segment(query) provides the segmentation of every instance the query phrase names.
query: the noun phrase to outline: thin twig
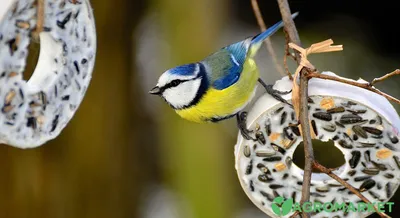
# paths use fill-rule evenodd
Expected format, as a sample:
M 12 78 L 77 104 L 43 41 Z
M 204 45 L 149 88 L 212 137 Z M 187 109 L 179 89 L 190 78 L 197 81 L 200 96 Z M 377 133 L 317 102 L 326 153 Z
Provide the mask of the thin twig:
M 371 91 L 380 95 L 391 101 L 396 102 L 394 103 L 400 104 L 400 100 L 397 99 L 377 89 L 371 85 L 373 83 L 363 83 L 338 77 L 322 74 L 316 72 L 312 72 L 307 75 L 308 78 L 317 78 L 321 79 L 337 81 L 343 83 L 355 86 Z M 381 81 L 385 79 L 390 77 L 392 75 L 398 74 L 397 71 L 399 70 L 396 70 L 391 73 L 377 79 L 373 79 L 376 81 Z
M 303 181 L 302 191 L 302 195 L 300 203 L 308 202 L 310 198 L 310 186 L 312 170 L 312 164 L 314 160 L 314 156 L 312 144 L 311 133 L 308 114 L 308 78 L 304 76 L 308 73 L 305 67 L 300 72 L 300 102 L 299 121 L 301 125 L 303 140 L 305 156 L 305 163 Z M 299 36 L 293 20 L 291 14 L 290 8 L 287 0 L 277 0 L 284 24 L 286 30 L 288 34 L 290 41 L 300 46 L 301 44 Z M 297 63 L 300 64 L 301 55 L 297 52 L 295 53 L 296 57 Z M 301 217 L 310 217 L 310 214 L 303 212 Z
M 32 35 L 35 40 L 39 40 L 39 34 L 43 31 L 44 25 L 44 0 L 37 0 L 37 18 L 35 31 L 32 34 Z
M 290 41 L 300 46 L 301 46 L 301 42 L 295 25 L 291 15 L 292 15 L 289 5 L 287 0 L 277 0 L 282 18 L 284 23 L 284 27 L 289 37 Z M 300 59 L 300 57 L 298 53 L 296 53 L 297 60 L 299 61 Z
M 272 45 L 271 39 L 268 37 L 264 42 L 271 57 L 275 67 L 278 72 L 283 76 L 285 75 L 285 74 L 277 59 L 277 57 L 274 49 Z M 260 10 L 259 8 L 258 1 L 256 0 L 251 0 L 253 10 L 259 26 L 261 31 L 263 32 L 267 30 L 267 28 Z M 292 76 L 290 75 L 289 75 L 290 77 Z
M 368 199 L 359 192 L 356 188 L 349 184 L 341 178 L 332 172 L 332 170 L 327 168 L 320 164 L 316 161 L 313 162 L 313 167 L 326 174 L 341 184 L 357 196 L 366 203 L 371 203 Z M 379 212 L 375 205 L 373 205 L 374 209 L 380 216 L 384 218 L 391 217 L 382 212 Z
M 289 50 L 289 46 L 290 40 L 288 34 L 286 30 L 284 30 L 285 40 L 285 53 L 283 59 L 284 68 L 287 75 L 288 75 L 290 80 L 293 80 L 293 77 L 289 70 L 289 68 L 287 64 L 287 56 L 295 57 L 293 56 L 292 56 Z M 297 60 L 295 59 L 294 59 L 295 61 Z
M 300 213 L 301 212 L 297 211 L 293 213 L 289 218 L 296 218 Z
M 376 83 L 380 82 L 392 76 L 396 75 L 400 75 L 400 69 L 396 69 L 396 70 L 381 77 L 373 79 L 373 80 L 371 83 L 370 82 L 371 86 L 375 84 Z

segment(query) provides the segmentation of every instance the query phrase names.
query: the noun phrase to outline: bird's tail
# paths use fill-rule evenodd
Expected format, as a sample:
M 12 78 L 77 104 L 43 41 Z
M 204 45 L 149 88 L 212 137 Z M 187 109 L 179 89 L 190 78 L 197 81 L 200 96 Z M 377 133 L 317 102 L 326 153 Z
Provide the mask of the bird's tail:
M 281 28 L 283 27 L 283 21 L 280 21 L 267 29 L 267 30 L 259 34 L 254 37 L 253 38 L 251 42 L 251 50 L 250 55 L 253 56 L 255 55 L 258 50 L 261 46 L 263 41 L 267 38 L 272 35 Z M 292 15 L 293 20 L 299 13 L 300 12 L 297 12 L 293 14 Z

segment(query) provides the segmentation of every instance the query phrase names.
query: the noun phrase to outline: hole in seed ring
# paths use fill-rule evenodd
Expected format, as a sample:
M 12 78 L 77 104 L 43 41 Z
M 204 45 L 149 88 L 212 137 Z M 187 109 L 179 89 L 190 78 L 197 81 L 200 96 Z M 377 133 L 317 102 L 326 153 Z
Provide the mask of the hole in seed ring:
M 313 139 L 312 142 L 314 153 L 315 158 L 319 163 L 328 168 L 335 169 L 341 167 L 345 162 L 343 154 L 338 148 L 334 146 L 334 141 L 330 140 L 326 142 L 315 139 Z M 293 163 L 297 165 L 299 168 L 304 169 L 305 157 L 303 141 L 297 147 L 293 155 Z M 320 171 L 314 170 L 312 172 L 318 172 Z

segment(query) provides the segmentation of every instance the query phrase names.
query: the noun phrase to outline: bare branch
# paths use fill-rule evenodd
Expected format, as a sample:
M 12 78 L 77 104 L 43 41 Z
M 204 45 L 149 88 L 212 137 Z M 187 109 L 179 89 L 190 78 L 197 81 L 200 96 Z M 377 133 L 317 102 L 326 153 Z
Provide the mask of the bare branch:
M 272 43 L 269 37 L 264 41 L 275 67 L 278 72 L 283 76 L 285 76 L 285 74 L 282 68 L 279 64 L 275 51 L 273 48 Z M 251 0 L 252 5 L 254 13 L 261 31 L 263 32 L 267 30 L 266 24 L 265 23 L 263 19 L 263 17 L 259 8 L 258 1 L 256 0 Z M 287 75 L 290 76 L 291 78 L 291 75 Z
M 316 72 L 312 72 L 307 75 L 308 78 L 316 78 L 336 81 L 355 86 L 371 91 L 380 95 L 391 101 L 396 102 L 394 103 L 400 104 L 400 100 L 397 99 L 377 89 L 371 85 L 373 83 L 363 83 L 345 79 L 334 76 L 333 76 L 322 74 Z M 396 70 L 378 79 L 373 79 L 376 81 L 381 81 L 385 79 L 390 77 L 392 75 L 398 74 L 398 70 Z
M 356 188 L 349 184 L 341 178 L 332 172 L 332 170 L 327 168 L 320 164 L 316 161 L 313 162 L 313 167 L 326 174 L 332 178 L 334 179 L 345 187 L 360 198 L 362 200 L 366 203 L 371 203 L 368 199 L 361 194 Z M 382 212 L 379 212 L 375 205 L 373 206 L 375 210 L 381 217 L 385 218 L 389 217 L 391 217 Z
M 37 0 L 37 18 L 35 31 L 32 34 L 32 35 L 35 40 L 39 40 L 39 34 L 43 31 L 44 23 L 44 1 L 46 0 Z
M 381 77 L 373 79 L 372 83 L 371 81 L 371 86 L 375 84 L 376 83 L 383 81 L 386 79 L 387 79 L 392 76 L 396 75 L 400 75 L 400 69 L 396 69 L 396 70 Z
M 300 203 L 308 202 L 310 198 L 310 186 L 312 170 L 312 164 L 314 160 L 314 156 L 311 137 L 311 133 L 309 119 L 308 114 L 308 78 L 304 76 L 308 73 L 305 67 L 300 72 L 300 82 L 299 86 L 300 90 L 300 96 L 299 103 L 300 101 L 299 121 L 301 125 L 303 140 L 305 156 L 305 163 L 303 181 L 302 191 L 302 195 Z M 277 0 L 282 17 L 285 27 L 285 29 L 289 37 L 290 41 L 300 46 L 301 44 L 299 36 L 293 20 L 291 11 L 287 0 Z M 296 60 L 298 64 L 300 64 L 301 58 L 299 52 L 296 52 Z M 310 214 L 303 212 L 301 217 L 310 217 Z

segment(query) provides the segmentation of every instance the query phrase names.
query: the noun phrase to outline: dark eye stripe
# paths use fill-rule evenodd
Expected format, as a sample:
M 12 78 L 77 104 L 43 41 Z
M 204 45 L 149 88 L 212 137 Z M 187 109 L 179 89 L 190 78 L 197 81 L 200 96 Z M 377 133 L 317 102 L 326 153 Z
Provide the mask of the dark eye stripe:
M 184 80 L 179 79 L 173 80 L 167 84 L 162 87 L 160 87 L 161 92 L 164 92 L 166 89 L 175 87 L 181 84 L 182 83 L 189 81 L 195 80 L 199 78 L 197 76 L 196 78 Z

